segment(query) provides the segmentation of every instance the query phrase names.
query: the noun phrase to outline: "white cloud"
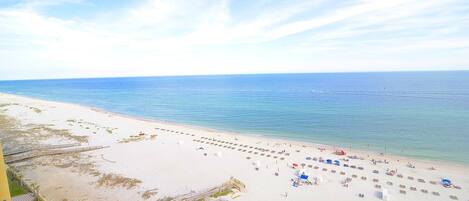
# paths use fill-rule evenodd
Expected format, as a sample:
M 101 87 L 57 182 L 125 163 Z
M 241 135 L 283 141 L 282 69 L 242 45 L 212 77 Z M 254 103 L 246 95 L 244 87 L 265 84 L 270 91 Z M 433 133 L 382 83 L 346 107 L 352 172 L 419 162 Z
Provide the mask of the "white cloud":
M 46 7 L 89 2 L 74 0 L 57 0 L 37 1 L 31 0 L 13 6 L 0 9 L 0 78 L 15 78 L 97 76 L 239 73 L 315 71 L 342 71 L 426 69 L 442 69 L 463 68 L 469 64 L 459 53 L 449 57 L 445 67 L 443 57 L 425 58 L 421 56 L 423 52 L 434 54 L 450 49 L 459 52 L 467 52 L 469 48 L 469 36 L 465 32 L 469 31 L 469 14 L 463 12 L 469 5 L 460 1 L 441 1 L 437 0 L 419 1 L 406 0 L 394 1 L 360 1 L 338 5 L 325 1 L 307 1 L 291 3 L 287 5 L 268 5 L 251 12 L 248 19 L 235 17 L 240 10 L 233 7 L 229 0 L 215 1 L 149 0 L 125 9 L 112 10 L 105 14 L 97 14 L 95 18 L 62 18 L 48 14 Z M 410 55 L 415 55 L 415 59 L 400 59 Z

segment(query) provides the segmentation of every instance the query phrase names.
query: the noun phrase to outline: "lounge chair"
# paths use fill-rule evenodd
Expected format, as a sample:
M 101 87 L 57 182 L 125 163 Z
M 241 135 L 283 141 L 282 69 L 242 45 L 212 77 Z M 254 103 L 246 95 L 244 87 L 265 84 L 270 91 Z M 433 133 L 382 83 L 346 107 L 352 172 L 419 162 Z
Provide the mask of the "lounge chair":
M 415 191 L 417 190 L 416 187 L 410 187 L 410 190 Z
M 419 190 L 423 193 L 427 194 L 428 192 L 428 190 L 424 189 Z
M 439 192 L 432 192 L 432 194 L 436 196 L 440 196 Z
M 407 191 L 403 190 L 398 191 L 402 194 L 406 194 L 406 192 Z
M 454 195 L 450 195 L 450 197 L 449 195 L 450 199 L 454 200 L 458 200 L 458 197 Z
M 387 180 L 386 184 L 392 186 L 394 184 L 392 182 L 388 181 Z

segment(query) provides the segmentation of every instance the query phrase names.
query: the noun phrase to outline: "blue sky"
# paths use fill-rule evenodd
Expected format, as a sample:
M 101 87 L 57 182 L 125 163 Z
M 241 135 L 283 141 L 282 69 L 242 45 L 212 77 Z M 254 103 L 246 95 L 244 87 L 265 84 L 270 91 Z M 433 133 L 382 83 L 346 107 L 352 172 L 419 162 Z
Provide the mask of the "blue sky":
M 111 0 L 1 0 L 0 5 L 0 79 L 16 79 L 131 76 L 214 74 L 321 72 L 448 70 L 469 70 L 469 1 L 459 0 L 408 0 L 386 1 L 367 0 L 363 1 L 333 1 L 313 0 L 309 1 L 229 0 L 153 0 L 135 1 Z

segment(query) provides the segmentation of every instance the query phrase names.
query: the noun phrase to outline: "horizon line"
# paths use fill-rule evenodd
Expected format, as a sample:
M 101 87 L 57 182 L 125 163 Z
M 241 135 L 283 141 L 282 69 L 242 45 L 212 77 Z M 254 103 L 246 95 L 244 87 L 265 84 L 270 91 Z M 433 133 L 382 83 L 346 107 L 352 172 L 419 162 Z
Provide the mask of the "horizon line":
M 456 69 L 452 70 L 401 70 L 391 71 L 393 70 L 385 71 L 335 71 L 313 72 L 287 72 L 253 73 L 234 73 L 232 74 L 228 73 L 222 74 L 224 73 L 216 74 L 179 74 L 157 75 L 146 75 L 116 76 L 102 77 L 104 76 L 90 77 L 68 77 L 46 78 L 35 78 L 29 79 L 31 78 L 19 79 L 0 79 L 0 82 L 17 81 L 37 81 L 60 80 L 67 80 L 90 79 L 101 79 L 124 78 L 141 78 L 164 77 L 195 77 L 218 76 L 238 76 L 261 75 L 267 75 L 298 74 L 343 74 L 366 73 L 402 73 L 423 72 L 421 73 L 428 72 L 462 72 L 469 71 L 469 69 Z

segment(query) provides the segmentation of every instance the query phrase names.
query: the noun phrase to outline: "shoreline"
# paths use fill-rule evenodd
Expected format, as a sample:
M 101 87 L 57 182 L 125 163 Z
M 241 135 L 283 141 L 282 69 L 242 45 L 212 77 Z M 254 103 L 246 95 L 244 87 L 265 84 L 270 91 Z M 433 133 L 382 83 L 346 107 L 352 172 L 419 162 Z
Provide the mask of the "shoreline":
M 349 147 L 346 147 L 322 142 L 300 141 L 298 139 L 286 137 L 265 135 L 256 133 L 247 133 L 230 131 L 189 124 L 185 124 L 166 120 L 159 120 L 138 116 L 113 112 L 100 108 L 81 104 L 51 100 L 49 100 L 27 96 L 0 92 L 0 96 L 2 94 L 39 101 L 51 102 L 52 103 L 76 106 L 102 113 L 120 117 L 133 119 L 150 123 L 164 124 L 172 126 L 178 126 L 195 130 L 201 130 L 212 133 L 221 133 L 236 137 L 236 136 L 240 136 L 264 139 L 273 140 L 279 140 L 286 141 L 292 144 L 296 144 L 302 146 L 324 147 L 328 149 L 340 149 L 350 151 Z M 422 163 L 431 164 L 435 163 L 435 160 L 439 165 L 450 166 L 456 166 L 459 168 L 469 169 L 469 164 L 461 161 L 451 161 L 438 159 L 434 159 L 414 157 L 392 153 L 384 155 L 394 160 L 411 161 L 417 161 Z M 381 155 L 382 152 L 375 152 L 377 151 L 351 147 L 353 151 L 365 155 Z
M 299 141 L 298 139 L 280 136 L 257 134 L 259 133 L 247 133 L 231 131 L 189 124 L 185 124 L 166 120 L 160 120 L 120 113 L 110 111 L 100 108 L 81 104 L 51 100 L 43 99 L 24 95 L 20 95 L 2 92 L 0 92 L 0 95 L 5 95 L 28 99 L 35 101 L 42 101 L 42 102 L 59 104 L 72 106 L 76 106 L 105 114 L 142 121 L 146 122 L 186 128 L 193 130 L 199 130 L 212 133 L 227 135 L 233 137 L 239 136 L 269 140 L 280 140 L 300 146 L 315 147 L 323 147 L 327 149 L 339 149 L 347 151 L 351 150 L 347 147 L 337 145 L 329 144 L 323 142 Z M 439 159 L 434 159 L 415 157 L 414 157 L 392 153 L 383 155 L 393 160 L 397 160 L 413 162 L 418 162 L 426 164 L 435 164 L 442 165 L 448 167 L 455 167 L 459 169 L 467 169 L 469 172 L 469 163 L 465 163 L 461 161 L 451 161 Z M 368 155 L 383 156 L 381 152 L 375 152 L 377 151 L 352 147 L 353 152 L 363 155 Z
M 433 200 L 439 196 L 449 200 L 455 197 L 464 200 L 469 197 L 469 193 L 466 189 L 469 185 L 469 167 L 435 161 L 427 161 L 354 149 L 345 155 L 341 155 L 334 153 L 339 147 L 295 140 L 222 131 L 208 128 L 142 118 L 114 113 L 97 108 L 64 102 L 53 101 L 0 93 L 0 128 L 6 147 L 11 150 L 24 146 L 32 147 L 79 143 L 78 149 L 100 146 L 105 148 L 85 152 L 48 156 L 42 156 L 11 164 L 29 184 L 40 187 L 40 193 L 50 200 L 92 200 L 96 201 L 119 200 L 137 200 L 177 198 L 187 194 L 204 195 L 212 189 L 229 181 L 238 181 L 245 191 L 235 191 L 222 198 L 229 201 L 242 201 L 265 200 L 274 201 L 341 200 L 345 201 L 366 200 L 376 200 L 382 188 L 386 188 L 395 200 Z M 312 176 L 309 181 L 298 186 L 293 181 L 298 178 L 299 171 L 305 170 Z M 439 183 L 443 178 L 449 178 L 454 182 L 455 188 L 445 188 Z M 389 170 L 395 170 L 396 175 L 388 175 Z M 361 194 L 366 195 L 366 199 L 360 198 Z

